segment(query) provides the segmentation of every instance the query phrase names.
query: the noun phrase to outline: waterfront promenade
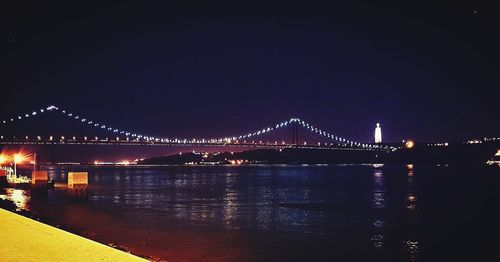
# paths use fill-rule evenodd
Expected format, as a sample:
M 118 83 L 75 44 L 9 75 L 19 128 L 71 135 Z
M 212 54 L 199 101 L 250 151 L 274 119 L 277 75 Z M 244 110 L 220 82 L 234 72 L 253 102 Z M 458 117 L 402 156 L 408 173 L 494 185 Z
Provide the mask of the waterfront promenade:
M 12 261 L 73 261 L 71 262 L 86 261 L 148 261 L 141 258 L 93 241 L 62 230 L 16 214 L 2 209 L 0 209 L 0 255 L 1 261 L 7 262 Z

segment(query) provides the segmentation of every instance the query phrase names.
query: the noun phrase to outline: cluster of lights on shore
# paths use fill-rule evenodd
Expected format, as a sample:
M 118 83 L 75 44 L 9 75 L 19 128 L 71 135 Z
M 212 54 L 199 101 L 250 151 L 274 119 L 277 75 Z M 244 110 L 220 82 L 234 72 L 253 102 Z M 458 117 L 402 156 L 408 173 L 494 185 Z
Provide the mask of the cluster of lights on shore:
M 60 112 L 67 117 L 88 125 L 92 127 L 101 129 L 119 135 L 125 135 L 127 138 L 140 139 L 150 142 L 175 143 L 232 143 L 252 138 L 266 134 L 278 129 L 285 127 L 291 124 L 296 124 L 312 132 L 336 142 L 336 143 L 358 147 L 377 147 L 370 144 L 361 143 L 344 138 L 336 136 L 328 132 L 322 130 L 298 118 L 292 118 L 290 119 L 269 127 L 242 135 L 220 138 L 198 139 L 161 138 L 132 132 L 115 128 L 105 124 L 94 121 L 82 116 L 73 113 L 53 105 L 37 110 L 2 121 L 3 125 L 24 119 L 35 117 L 47 112 Z
M 12 155 L 0 154 L 0 166 L 1 164 L 10 163 L 23 163 L 26 161 L 26 157 L 25 155 L 20 153 L 17 153 Z

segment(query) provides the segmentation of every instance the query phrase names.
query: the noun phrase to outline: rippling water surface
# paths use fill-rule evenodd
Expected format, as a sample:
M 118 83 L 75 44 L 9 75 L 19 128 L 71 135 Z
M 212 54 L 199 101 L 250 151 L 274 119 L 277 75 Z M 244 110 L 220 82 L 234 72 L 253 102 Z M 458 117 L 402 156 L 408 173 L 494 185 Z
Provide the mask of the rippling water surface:
M 157 167 L 66 167 L 48 167 L 50 176 L 58 181 L 66 181 L 67 172 L 73 170 L 88 171 L 90 186 L 87 201 L 77 201 L 60 188 L 49 192 L 47 197 L 32 195 L 22 190 L 6 189 L 1 197 L 14 200 L 19 207 L 33 210 L 51 224 L 59 225 L 99 241 L 123 245 L 134 253 L 177 261 L 419 261 L 459 259 L 474 259 L 499 260 L 500 228 L 499 204 L 500 196 L 500 169 L 495 167 L 401 166 L 375 165 L 333 165 L 325 166 Z

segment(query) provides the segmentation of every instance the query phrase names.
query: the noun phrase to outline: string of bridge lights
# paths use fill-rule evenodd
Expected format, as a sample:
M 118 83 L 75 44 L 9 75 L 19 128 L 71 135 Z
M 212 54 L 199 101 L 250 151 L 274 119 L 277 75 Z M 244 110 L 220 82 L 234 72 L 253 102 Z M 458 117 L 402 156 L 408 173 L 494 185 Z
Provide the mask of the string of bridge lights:
M 124 135 L 128 138 L 131 137 L 134 139 L 142 139 L 148 141 L 168 143 L 229 143 L 254 138 L 288 126 L 292 124 L 296 124 L 312 132 L 329 139 L 336 143 L 341 144 L 359 147 L 372 147 L 372 145 L 361 143 L 337 136 L 316 127 L 298 118 L 292 118 L 272 126 L 248 133 L 237 136 L 226 137 L 222 138 L 198 139 L 161 138 L 132 132 L 111 127 L 111 126 L 91 120 L 87 118 L 52 105 L 46 107 L 2 121 L 1 123 L 5 125 L 25 119 L 36 117 L 48 112 L 59 112 L 68 118 L 78 121 L 89 126 L 117 134 Z

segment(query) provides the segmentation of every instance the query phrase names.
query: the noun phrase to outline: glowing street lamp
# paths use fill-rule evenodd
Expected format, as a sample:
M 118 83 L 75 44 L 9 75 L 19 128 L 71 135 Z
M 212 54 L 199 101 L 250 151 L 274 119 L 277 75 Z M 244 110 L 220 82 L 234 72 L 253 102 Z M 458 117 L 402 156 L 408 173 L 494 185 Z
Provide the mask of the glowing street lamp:
M 14 157 L 14 163 L 16 163 L 24 161 L 24 156 L 20 154 L 15 154 Z
M 17 178 L 17 163 L 20 162 L 24 161 L 24 156 L 20 154 L 15 154 L 14 157 L 14 174 Z
M 0 164 L 4 164 L 7 160 L 7 157 L 3 155 L 0 155 Z

